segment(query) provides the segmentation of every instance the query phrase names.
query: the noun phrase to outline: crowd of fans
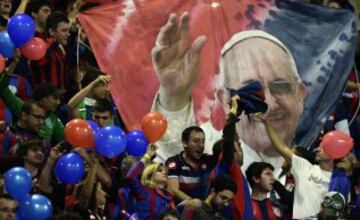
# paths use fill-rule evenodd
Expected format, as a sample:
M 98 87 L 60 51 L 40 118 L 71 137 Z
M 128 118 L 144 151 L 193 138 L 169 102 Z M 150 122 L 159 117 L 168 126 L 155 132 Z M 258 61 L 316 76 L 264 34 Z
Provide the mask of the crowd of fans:
M 7 61 L 7 67 L 0 77 L 0 168 L 1 174 L 16 166 L 22 166 L 30 172 L 34 183 L 30 193 L 41 193 L 51 200 L 54 210 L 54 215 L 48 219 L 136 219 L 133 214 L 137 213 L 138 219 L 237 219 L 240 215 L 245 219 L 292 219 L 292 214 L 306 207 L 321 206 L 320 212 L 310 219 L 360 219 L 360 172 L 356 146 L 354 152 L 339 160 L 334 160 L 326 156 L 320 147 L 313 152 L 300 147 L 290 151 L 265 118 L 261 118 L 276 149 L 286 160 L 279 178 L 274 173 L 274 165 L 264 162 L 253 162 L 242 175 L 241 170 L 243 155 L 235 128 L 241 110 L 237 105 L 237 97 L 233 97 L 222 139 L 214 144 L 212 155 L 204 154 L 205 132 L 199 127 L 195 126 L 186 128 L 181 136 L 184 149 L 181 153 L 168 158 L 165 164 L 154 162 L 157 146 L 153 144 L 149 145 L 145 154 L 139 158 L 130 156 L 125 153 L 113 159 L 104 158 L 93 149 L 75 148 L 69 147 L 64 138 L 64 125 L 73 118 L 91 119 L 101 127 L 113 125 L 125 128 L 107 87 L 113 79 L 99 70 L 84 32 L 78 35 L 79 25 L 75 20 L 76 13 L 98 5 L 84 0 L 69 1 L 43 0 L 22 0 L 18 2 L 10 0 L 0 0 L 0 26 L 3 31 L 6 27 L 7 22 L 13 13 L 26 13 L 34 19 L 36 27 L 36 36 L 46 41 L 49 45 L 45 57 L 38 61 L 29 61 L 17 50 L 13 57 Z M 65 184 L 58 181 L 54 173 L 55 161 L 70 150 L 77 152 L 86 163 L 86 175 L 82 181 L 74 185 Z M 338 120 L 342 107 L 347 110 L 356 105 L 360 88 L 355 67 L 349 78 L 346 92 L 327 129 L 343 120 L 347 121 L 347 115 Z M 19 203 L 7 194 L 5 187 L 0 185 L 0 219 L 14 219 Z M 311 174 L 320 172 L 326 176 L 336 173 L 339 179 L 329 187 L 317 188 L 302 179 L 317 179 Z M 355 6 L 344 0 L 330 0 L 325 3 L 330 7 L 351 9 L 355 12 Z M 78 42 L 83 46 L 80 62 L 76 62 Z M 352 135 L 348 123 L 341 129 Z M 324 191 L 328 191 L 324 199 L 320 196 Z M 359 136 L 353 135 L 356 144 Z M 358 114 L 355 107 L 351 114 Z M 14 3 L 20 3 L 16 11 Z

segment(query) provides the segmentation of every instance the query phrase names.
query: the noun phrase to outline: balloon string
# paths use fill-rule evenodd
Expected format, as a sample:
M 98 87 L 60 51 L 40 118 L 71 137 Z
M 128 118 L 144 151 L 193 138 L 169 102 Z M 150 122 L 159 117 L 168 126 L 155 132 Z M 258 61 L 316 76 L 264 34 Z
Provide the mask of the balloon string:
M 80 89 L 81 87 L 80 80 L 81 82 L 80 75 L 80 63 L 79 65 L 80 57 L 80 43 L 81 39 L 80 41 L 81 33 L 82 29 L 80 25 L 79 26 L 77 36 L 77 46 L 76 51 L 77 49 L 76 54 L 76 60 L 77 76 L 77 82 Z
M 350 126 L 353 122 L 357 116 L 360 108 L 360 88 L 358 88 L 359 95 L 358 100 L 359 98 L 358 103 L 358 105 L 356 110 L 351 120 L 350 121 L 348 126 Z M 355 63 L 354 65 L 354 69 L 356 78 L 356 83 L 359 84 L 359 80 L 358 73 Z

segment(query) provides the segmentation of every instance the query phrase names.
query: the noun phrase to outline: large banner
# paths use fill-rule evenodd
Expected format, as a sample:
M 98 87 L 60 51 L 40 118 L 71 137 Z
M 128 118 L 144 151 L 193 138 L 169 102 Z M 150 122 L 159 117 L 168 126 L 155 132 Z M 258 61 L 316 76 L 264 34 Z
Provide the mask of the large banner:
M 111 86 L 111 92 L 122 117 L 129 130 L 138 128 L 142 117 L 150 111 L 155 96 L 159 88 L 159 81 L 153 69 L 151 51 L 155 44 L 156 38 L 161 27 L 165 25 L 171 13 L 175 13 L 180 16 L 183 12 L 187 11 L 191 14 L 190 27 L 190 37 L 193 41 L 197 36 L 205 35 L 207 39 L 200 58 L 200 73 L 199 78 L 193 90 L 194 109 L 196 122 L 200 124 L 210 121 L 215 129 L 221 129 L 224 124 L 225 115 L 217 93 L 217 84 L 220 72 L 219 63 L 221 50 L 232 35 L 243 30 L 254 29 L 263 30 L 277 37 L 293 54 L 298 71 L 307 91 L 304 103 L 304 110 L 299 122 L 296 135 L 297 145 L 308 146 L 313 142 L 322 127 L 323 123 L 333 110 L 344 88 L 348 74 L 352 66 L 355 49 L 356 31 L 356 18 L 351 12 L 344 10 L 336 10 L 307 4 L 300 1 L 276 0 L 124 0 L 101 5 L 80 14 L 79 19 L 87 34 L 101 70 L 112 75 L 114 80 Z

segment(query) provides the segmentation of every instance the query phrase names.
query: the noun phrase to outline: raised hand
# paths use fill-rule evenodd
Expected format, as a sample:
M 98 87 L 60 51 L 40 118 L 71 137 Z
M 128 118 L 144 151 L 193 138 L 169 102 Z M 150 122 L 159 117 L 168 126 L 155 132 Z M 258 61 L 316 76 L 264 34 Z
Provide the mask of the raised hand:
M 56 146 L 52 148 L 50 152 L 49 159 L 56 161 L 59 157 L 63 155 L 63 151 L 62 153 L 59 146 Z
M 112 76 L 108 75 L 101 75 L 96 79 L 96 83 L 100 83 L 101 82 L 107 84 L 111 83 L 112 79 Z
M 189 14 L 186 12 L 182 14 L 178 22 L 177 14 L 171 14 L 166 25 L 161 28 L 157 38 L 156 45 L 152 50 L 152 57 L 154 69 L 160 82 L 160 104 L 168 110 L 177 110 L 183 107 L 189 100 L 193 86 L 197 81 L 199 73 L 199 62 L 201 50 L 206 40 L 206 36 L 200 36 L 191 44 L 189 37 L 189 22 L 190 18 Z
M 149 144 L 147 148 L 146 154 L 150 156 L 151 157 L 155 156 L 156 155 L 156 151 L 158 147 L 154 144 Z
M 237 95 L 235 96 L 233 96 L 230 101 L 229 106 L 230 104 L 229 108 L 230 106 L 230 112 L 234 114 L 234 115 L 238 117 L 239 116 L 240 116 L 243 110 L 238 106 L 238 102 L 240 99 L 241 98 Z

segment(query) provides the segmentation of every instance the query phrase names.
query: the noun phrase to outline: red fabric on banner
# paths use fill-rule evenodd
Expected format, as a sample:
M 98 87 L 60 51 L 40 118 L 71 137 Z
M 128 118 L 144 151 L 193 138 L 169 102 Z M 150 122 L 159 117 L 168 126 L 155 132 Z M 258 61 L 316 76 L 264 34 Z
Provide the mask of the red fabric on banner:
M 215 84 L 219 74 L 218 63 L 221 49 L 226 41 L 235 33 L 248 28 L 252 25 L 259 25 L 267 14 L 272 1 L 268 0 L 170 0 L 128 0 L 124 1 L 116 1 L 110 4 L 105 4 L 82 13 L 78 17 L 87 34 L 101 70 L 113 76 L 113 82 L 110 89 L 124 122 L 129 130 L 138 128 L 142 117 L 149 112 L 155 95 L 159 86 L 158 80 L 153 70 L 151 60 L 151 50 L 154 46 L 158 31 L 166 22 L 171 12 L 179 15 L 188 10 L 191 14 L 190 29 L 191 40 L 200 35 L 207 35 L 207 41 L 201 55 L 200 78 L 193 91 L 195 116 L 198 123 L 204 123 L 210 119 L 215 128 L 222 129 L 226 118 L 223 108 L 217 98 Z

